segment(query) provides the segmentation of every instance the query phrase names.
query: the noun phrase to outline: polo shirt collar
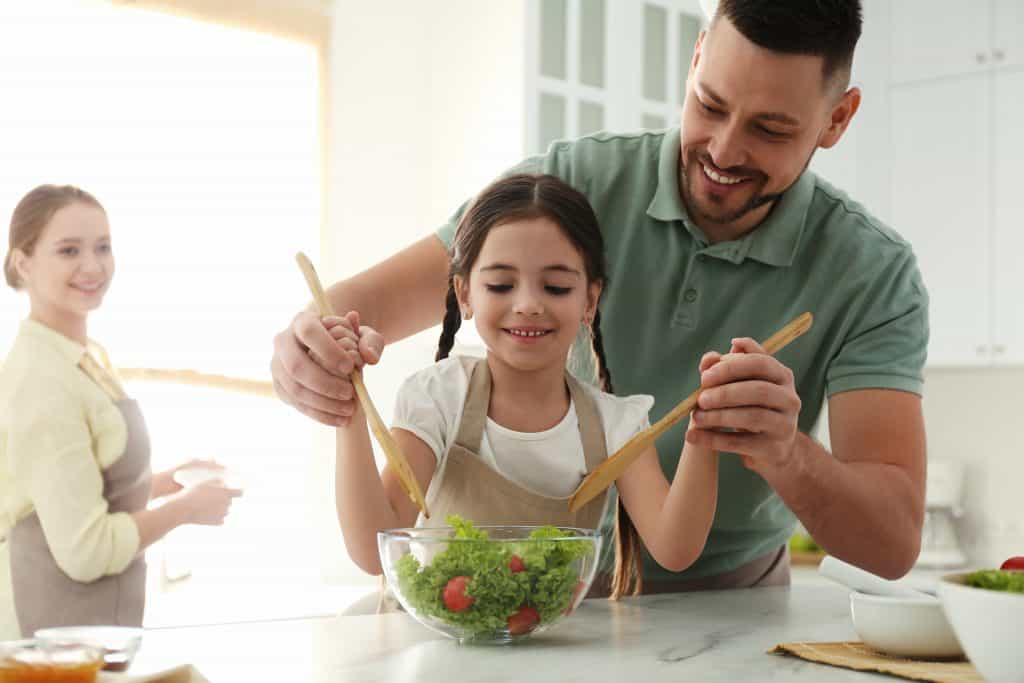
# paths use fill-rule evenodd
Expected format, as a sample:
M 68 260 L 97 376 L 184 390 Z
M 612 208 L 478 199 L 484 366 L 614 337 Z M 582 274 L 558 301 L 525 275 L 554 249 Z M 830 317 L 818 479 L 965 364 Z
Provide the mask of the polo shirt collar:
M 25 319 L 20 325 L 20 334 L 32 340 L 45 345 L 56 352 L 62 357 L 66 358 L 72 364 L 77 365 L 86 352 L 86 348 L 77 342 L 68 338 L 47 326 L 32 319 Z
M 815 186 L 815 178 L 812 172 L 806 170 L 778 201 L 764 221 L 753 230 L 739 239 L 706 247 L 708 255 L 738 263 L 748 257 L 775 267 L 791 266 L 799 246 Z M 707 246 L 708 240 L 701 230 L 689 219 L 679 191 L 680 129 L 675 127 L 664 135 L 659 153 L 656 190 L 646 212 L 650 217 L 665 222 L 680 221 L 697 240 Z

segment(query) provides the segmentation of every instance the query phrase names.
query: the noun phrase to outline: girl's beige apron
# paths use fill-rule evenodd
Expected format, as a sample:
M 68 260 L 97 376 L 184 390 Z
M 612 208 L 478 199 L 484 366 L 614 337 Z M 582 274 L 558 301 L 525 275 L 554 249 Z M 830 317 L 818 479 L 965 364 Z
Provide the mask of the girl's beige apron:
M 459 357 L 471 378 L 456 439 L 444 458 L 428 501 L 431 517 L 442 524 L 448 514 L 456 514 L 477 524 L 549 524 L 557 526 L 596 529 L 600 524 L 607 496 L 598 496 L 575 513 L 568 510 L 568 498 L 550 497 L 535 493 L 506 478 L 485 462 L 479 454 L 485 428 L 491 392 L 491 377 L 486 360 L 469 357 Z M 566 381 L 577 416 L 587 472 L 591 471 L 606 459 L 607 453 L 604 430 L 596 404 L 572 376 L 566 372 Z M 394 611 L 399 608 L 397 601 L 386 587 L 382 587 L 376 612 Z M 362 613 L 366 606 L 362 604 L 348 609 L 346 614 Z
M 509 480 L 487 464 L 479 454 L 485 428 L 491 391 L 491 376 L 486 361 L 473 358 L 461 357 L 471 377 L 456 440 L 444 458 L 432 498 L 428 503 L 433 517 L 442 522 L 448 514 L 457 514 L 477 524 L 549 524 L 563 527 L 598 528 L 607 498 L 600 495 L 575 513 L 568 511 L 568 498 L 550 497 L 535 493 Z M 578 419 L 587 473 L 606 460 L 607 453 L 603 426 L 595 402 L 568 372 L 566 381 Z
M 104 577 L 89 583 L 80 583 L 69 578 L 56 563 L 45 537 L 37 514 L 33 513 L 17 523 L 10 532 L 10 562 L 16 614 L 23 637 L 29 637 L 39 628 L 74 625 L 118 625 L 141 626 L 145 595 L 146 564 L 141 552 L 121 574 Z M 114 402 L 126 421 L 127 437 L 125 452 L 115 463 L 102 472 L 105 496 L 111 512 L 134 512 L 145 508 L 150 495 L 150 443 L 142 414 L 135 400 L 125 399 Z

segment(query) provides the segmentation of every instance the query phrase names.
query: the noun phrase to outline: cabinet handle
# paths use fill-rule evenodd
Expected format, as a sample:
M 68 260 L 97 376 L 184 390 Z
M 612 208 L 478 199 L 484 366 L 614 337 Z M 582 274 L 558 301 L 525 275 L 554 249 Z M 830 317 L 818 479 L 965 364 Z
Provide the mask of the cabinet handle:
M 995 48 L 992 52 L 993 61 L 1002 61 L 1005 57 L 1005 51 L 999 48 Z
M 984 357 L 988 355 L 988 345 L 978 345 L 976 348 L 976 352 L 979 357 Z
M 1003 355 L 1006 351 L 1006 346 L 1003 344 L 997 344 L 992 346 L 993 353 L 997 355 Z
M 985 64 L 988 58 L 987 54 L 983 52 L 977 52 L 976 55 L 976 62 L 979 64 Z

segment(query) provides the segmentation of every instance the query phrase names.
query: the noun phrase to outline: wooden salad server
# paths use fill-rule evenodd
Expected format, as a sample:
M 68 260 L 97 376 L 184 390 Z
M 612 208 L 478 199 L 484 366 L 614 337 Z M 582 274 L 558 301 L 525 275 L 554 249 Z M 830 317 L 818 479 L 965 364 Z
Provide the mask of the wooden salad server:
M 361 370 L 355 368 L 351 375 L 351 381 L 366 415 L 371 430 L 382 449 L 390 466 L 394 469 L 404 490 L 413 502 L 422 510 L 424 517 L 430 518 L 424 495 L 404 454 L 372 403 L 363 382 Z M 298 252 L 295 257 L 304 275 L 321 317 L 327 317 L 336 315 L 325 294 L 313 265 L 304 253 Z
M 659 436 L 694 410 L 702 390 L 697 390 L 654 424 L 634 436 L 615 453 L 586 476 L 569 499 L 569 510 L 574 512 L 605 490 L 644 452 L 653 445 Z M 773 355 L 809 329 L 814 321 L 811 313 L 805 312 L 773 335 L 762 344 L 768 354 Z

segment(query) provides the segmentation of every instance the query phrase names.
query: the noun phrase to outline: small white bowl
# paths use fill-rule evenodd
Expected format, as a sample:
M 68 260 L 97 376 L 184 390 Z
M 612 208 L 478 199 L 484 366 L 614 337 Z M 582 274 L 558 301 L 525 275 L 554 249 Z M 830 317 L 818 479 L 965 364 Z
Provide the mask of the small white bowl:
M 939 597 L 956 633 L 962 642 L 968 657 L 988 683 L 1024 683 L 1024 594 L 977 588 L 963 584 L 966 572 L 944 576 L 939 585 Z
M 850 595 L 851 611 L 854 627 L 863 642 L 870 647 L 884 653 L 903 657 L 929 659 L 948 659 L 962 657 L 963 649 L 945 615 L 942 605 L 938 599 L 929 597 L 892 597 L 871 595 L 854 591 Z
M 214 468 L 201 466 L 194 466 L 180 469 L 174 472 L 173 479 L 180 485 L 187 488 L 211 481 L 223 479 L 227 476 L 227 471 Z

